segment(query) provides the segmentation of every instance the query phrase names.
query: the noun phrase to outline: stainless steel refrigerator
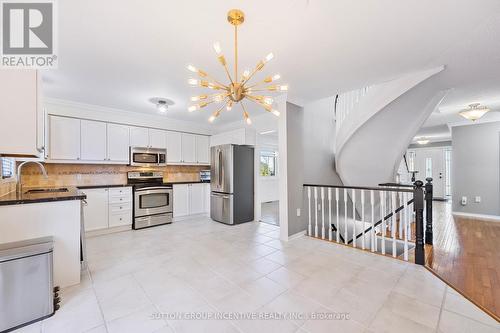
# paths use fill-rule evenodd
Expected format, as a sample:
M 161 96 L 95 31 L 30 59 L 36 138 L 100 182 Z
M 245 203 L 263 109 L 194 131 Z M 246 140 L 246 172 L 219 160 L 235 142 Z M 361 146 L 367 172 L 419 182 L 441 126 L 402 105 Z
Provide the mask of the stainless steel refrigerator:
M 228 145 L 215 146 L 211 148 L 211 180 L 210 215 L 213 220 L 228 224 L 237 224 L 254 221 L 254 148 L 250 146 L 226 144 Z

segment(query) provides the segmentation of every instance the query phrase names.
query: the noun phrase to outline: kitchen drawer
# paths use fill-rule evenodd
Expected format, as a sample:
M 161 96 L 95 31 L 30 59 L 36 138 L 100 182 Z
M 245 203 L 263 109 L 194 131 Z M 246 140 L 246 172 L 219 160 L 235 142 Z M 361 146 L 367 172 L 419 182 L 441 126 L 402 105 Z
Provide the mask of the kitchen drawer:
M 109 215 L 120 214 L 126 212 L 130 212 L 132 209 L 132 203 L 130 202 L 123 202 L 125 203 L 121 203 L 111 204 L 109 206 Z
M 109 219 L 109 227 L 114 227 L 128 225 L 132 226 L 132 216 L 131 212 L 124 212 L 126 213 L 116 214 L 110 214 Z
M 132 202 L 132 198 L 131 194 L 129 195 L 125 195 L 109 196 L 109 204 L 117 204 L 126 203 L 130 203 Z
M 119 187 L 115 188 L 109 188 L 109 195 L 112 196 L 124 196 L 124 195 L 128 196 L 132 194 L 132 190 L 131 187 Z

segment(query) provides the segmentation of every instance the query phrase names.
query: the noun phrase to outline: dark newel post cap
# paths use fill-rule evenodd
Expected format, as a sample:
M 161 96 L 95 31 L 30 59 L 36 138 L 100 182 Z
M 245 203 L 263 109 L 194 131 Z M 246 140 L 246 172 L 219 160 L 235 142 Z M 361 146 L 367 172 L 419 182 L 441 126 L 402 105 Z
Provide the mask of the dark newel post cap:
M 425 184 L 420 180 L 418 180 L 413 184 L 417 187 L 421 187 Z
M 428 177 L 427 179 L 426 177 L 426 181 L 429 183 L 433 181 L 433 178 L 432 177 Z

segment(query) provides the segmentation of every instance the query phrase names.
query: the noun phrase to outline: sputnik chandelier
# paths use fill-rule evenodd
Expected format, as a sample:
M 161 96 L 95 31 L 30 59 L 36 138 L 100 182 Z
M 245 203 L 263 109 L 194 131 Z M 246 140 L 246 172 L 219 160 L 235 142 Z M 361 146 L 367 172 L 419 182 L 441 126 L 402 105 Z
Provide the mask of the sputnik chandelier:
M 259 61 L 253 70 L 244 70 L 240 78 L 238 75 L 238 26 L 244 22 L 244 13 L 238 9 L 233 9 L 228 12 L 227 18 L 230 24 L 234 26 L 234 77 L 231 77 L 226 60 L 221 50 L 220 44 L 217 41 L 213 46 L 219 62 L 223 66 L 230 83 L 226 85 L 215 80 L 206 72 L 191 65 L 186 66 L 192 72 L 198 74 L 199 78 L 191 78 L 187 81 L 191 86 L 207 88 L 218 91 L 212 94 L 207 94 L 191 97 L 191 101 L 197 103 L 188 108 L 188 112 L 199 110 L 213 103 L 218 104 L 222 104 L 212 114 L 208 120 L 212 122 L 218 117 L 224 109 L 231 111 L 234 105 L 240 103 L 243 113 L 243 117 L 247 124 L 251 125 L 251 120 L 244 104 L 244 100 L 248 100 L 264 108 L 267 111 L 277 116 L 281 115 L 279 111 L 273 108 L 274 98 L 262 94 L 281 92 L 289 90 L 287 85 L 282 85 L 270 84 L 280 79 L 280 74 L 265 77 L 264 80 L 254 84 L 250 84 L 250 81 L 256 73 L 262 70 L 266 63 L 270 61 L 274 57 L 273 53 L 269 53 L 263 60 Z

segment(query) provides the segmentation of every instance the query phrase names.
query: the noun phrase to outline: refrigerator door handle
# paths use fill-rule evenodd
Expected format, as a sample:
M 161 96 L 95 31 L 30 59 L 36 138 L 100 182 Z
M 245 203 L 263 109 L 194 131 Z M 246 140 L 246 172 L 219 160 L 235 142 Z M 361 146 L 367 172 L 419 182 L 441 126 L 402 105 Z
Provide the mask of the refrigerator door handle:
M 222 178 L 223 166 L 223 156 L 222 151 L 220 148 L 218 151 L 218 169 L 219 167 L 218 175 L 218 179 L 219 189 L 222 185 L 223 177 Z

